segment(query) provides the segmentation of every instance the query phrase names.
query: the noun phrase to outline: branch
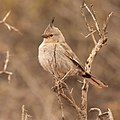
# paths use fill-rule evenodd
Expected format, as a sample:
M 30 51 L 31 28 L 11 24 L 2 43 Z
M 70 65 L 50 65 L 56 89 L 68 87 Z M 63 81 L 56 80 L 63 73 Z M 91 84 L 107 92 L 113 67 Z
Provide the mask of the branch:
M 64 81 L 64 79 L 67 79 L 65 78 L 69 76 L 69 72 L 71 71 L 68 71 L 63 77 L 63 78 L 59 80 L 56 78 L 55 79 L 55 88 L 57 88 L 53 91 L 57 92 L 58 104 L 59 102 L 61 110 L 62 116 L 62 120 L 66 119 L 64 117 L 63 108 L 63 104 L 61 98 L 61 97 L 65 99 L 76 111 L 78 115 L 78 118 L 81 120 L 82 119 L 81 115 L 82 116 L 80 107 L 77 105 L 74 99 L 72 94 L 73 90 L 73 89 L 70 90 L 68 86 Z
M 97 44 L 94 34 L 96 31 L 97 30 L 94 30 L 92 26 L 91 27 L 87 19 L 83 9 L 84 8 L 84 4 L 82 4 L 81 9 L 81 13 L 85 21 L 87 27 L 90 33 L 86 36 L 84 37 L 86 38 L 91 35 L 94 43 L 96 45 Z
M 92 8 L 92 12 L 90 9 L 84 2 L 83 5 L 81 9 L 81 12 L 86 24 L 89 31 L 90 31 L 90 35 L 91 35 L 93 40 L 95 44 L 95 45 L 90 54 L 85 64 L 85 69 L 87 73 L 90 73 L 92 64 L 95 58 L 95 57 L 103 46 L 107 41 L 107 37 L 106 36 L 107 32 L 106 31 L 109 19 L 111 17 L 112 13 L 109 14 L 106 20 L 106 23 L 104 25 L 102 31 L 100 28 L 96 17 L 95 12 L 93 8 L 93 6 L 91 6 Z M 87 120 L 87 105 L 88 93 L 89 83 L 85 80 L 87 79 L 84 79 L 84 83 L 82 89 L 81 105 L 82 112 L 83 116 L 82 120 Z M 83 8 L 87 8 L 85 9 L 90 13 L 91 17 L 92 18 L 97 31 L 98 31 L 98 34 L 100 38 L 99 38 L 98 42 L 96 42 L 96 38 L 94 34 L 93 29 L 88 22 L 84 12 Z
M 90 111 L 94 111 L 93 110 L 99 111 L 97 112 L 99 113 L 97 119 L 95 120 L 114 120 L 113 117 L 111 110 L 108 108 L 109 109 L 105 112 L 103 114 L 99 108 L 91 108 Z
M 100 31 L 100 29 L 97 19 L 95 12 L 93 8 L 93 5 L 91 5 L 92 11 L 90 10 L 88 6 L 84 3 L 84 6 L 90 14 L 94 22 L 96 28 L 100 36 L 101 29 Z
M 12 74 L 12 72 L 8 71 L 7 68 L 9 61 L 9 55 L 10 57 L 9 52 L 8 50 L 6 53 L 6 58 L 4 66 L 2 71 L 0 71 L 0 74 L 6 74 L 8 77 L 8 82 L 10 83 L 11 78 Z
M 11 12 L 11 9 L 0 22 L 0 24 L 1 24 L 5 25 L 8 29 L 10 32 L 12 30 L 16 32 L 21 35 L 23 34 L 19 31 L 20 30 L 11 25 L 6 22 L 6 21 L 9 16 Z
M 28 114 L 26 108 L 25 110 L 25 105 L 22 105 L 22 109 L 21 120 L 27 120 L 32 117 L 32 116 Z
M 57 95 L 58 103 L 60 106 L 61 114 L 62 120 L 66 119 L 64 117 L 64 110 L 63 103 L 61 97 L 61 92 L 64 93 L 63 90 L 62 86 L 61 81 L 56 78 L 55 79 L 55 84 L 56 90 L 54 91 L 57 91 Z

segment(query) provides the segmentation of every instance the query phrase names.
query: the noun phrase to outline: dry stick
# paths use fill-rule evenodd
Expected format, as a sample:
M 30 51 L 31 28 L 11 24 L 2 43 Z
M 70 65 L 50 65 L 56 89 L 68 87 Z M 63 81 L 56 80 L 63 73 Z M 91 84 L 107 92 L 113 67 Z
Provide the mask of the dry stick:
M 61 97 L 60 94 L 61 96 L 61 92 L 63 92 L 63 90 L 62 85 L 60 80 L 55 79 L 55 85 L 57 88 L 57 96 L 58 102 L 60 105 L 61 112 L 62 120 L 64 120 L 65 119 L 64 114 L 64 109 Z
M 25 105 L 22 105 L 22 109 L 21 120 L 29 120 L 27 119 L 32 117 L 32 116 L 28 114 L 26 108 L 25 110 Z
M 8 50 L 6 53 L 6 58 L 3 69 L 4 70 L 0 71 L 0 74 L 6 73 L 4 74 L 8 75 L 8 82 L 10 83 L 12 72 L 8 71 L 7 70 L 8 63 L 9 61 L 9 55 L 10 57 L 9 52 Z
M 60 95 L 70 103 L 72 107 L 76 110 L 78 114 L 78 118 L 81 120 L 82 120 L 81 113 L 82 115 L 80 107 L 76 106 L 78 105 L 74 103 L 66 94 L 60 93 Z
M 85 7 L 90 14 L 95 24 L 96 28 L 96 30 L 97 30 L 100 37 L 101 38 L 97 41 L 99 42 L 96 42 L 95 37 L 93 33 L 91 33 L 92 38 L 95 44 L 95 46 L 92 50 L 86 62 L 85 67 L 86 72 L 90 73 L 91 67 L 92 64 L 95 57 L 100 50 L 107 40 L 107 37 L 105 36 L 107 32 L 106 31 L 107 26 L 109 19 L 112 14 L 112 13 L 109 14 L 106 21 L 105 28 L 104 26 L 105 30 L 104 28 L 103 31 L 100 30 L 99 25 L 96 18 L 95 13 L 96 12 L 91 12 L 91 11 L 85 3 L 84 3 L 82 7 L 82 8 Z M 85 80 L 83 81 L 85 82 L 82 88 L 82 92 L 81 103 L 82 116 L 82 120 L 87 120 L 87 105 L 88 91 L 89 85 L 87 81 Z M 82 11 L 82 14 L 84 18 L 89 31 L 91 32 L 91 28 L 83 11 L 84 10 L 80 10 Z
M 81 120 L 82 116 L 81 118 L 81 109 L 80 108 L 76 103 L 72 95 L 72 93 L 73 89 L 70 90 L 68 86 L 64 81 L 69 75 L 69 74 L 71 70 L 69 71 L 65 74 L 61 80 L 56 80 L 56 78 L 55 77 L 56 82 L 55 80 L 55 83 L 57 87 L 57 93 L 58 95 L 57 96 L 58 100 L 60 103 L 62 114 L 63 117 L 61 118 L 64 120 L 65 118 L 64 119 L 63 108 L 63 104 L 61 98 L 61 97 L 68 101 L 68 104 L 69 102 L 71 106 L 75 109 L 78 114 L 78 118 Z M 65 92 L 63 88 L 65 88 L 69 95 L 69 98 L 65 93 Z
M 24 109 L 25 105 L 22 105 L 22 109 L 21 120 L 22 120 L 26 119 L 24 118 L 25 116 L 25 107 Z
M 84 3 L 83 5 L 84 5 L 84 7 L 87 9 L 88 12 L 89 12 L 95 24 L 95 26 L 98 32 L 100 37 L 101 36 L 101 32 L 96 16 L 94 9 L 93 9 L 93 5 L 91 6 L 92 7 L 92 11 L 89 9 L 89 7 Z M 92 12 L 93 11 L 93 12 Z
M 6 71 L 8 65 L 9 59 L 9 51 L 7 51 L 6 54 L 6 58 L 4 66 L 3 71 Z
M 94 30 L 95 32 L 97 31 L 93 29 L 89 24 L 83 10 L 84 6 L 82 6 L 81 9 L 81 13 L 85 21 L 87 27 L 90 33 L 86 36 L 88 37 L 90 34 L 92 37 L 93 41 L 95 45 L 97 44 L 94 34 Z M 84 5 L 84 4 L 83 3 L 83 5 Z M 85 36 L 85 38 L 86 38 L 86 37 Z
M 68 101 L 73 108 L 75 108 L 75 109 L 77 112 L 78 114 L 78 116 L 81 120 L 81 110 L 80 109 L 75 102 L 74 98 L 73 98 L 72 94 L 73 88 L 71 91 L 68 86 L 64 81 L 65 78 L 67 77 L 68 73 L 60 80 L 56 81 L 57 91 L 57 95 L 58 101 L 60 105 L 62 116 L 62 120 L 66 119 L 64 118 L 63 105 L 61 98 L 62 97 Z M 67 96 L 64 91 L 63 89 L 64 87 L 67 91 L 70 97 Z
M 65 87 L 70 97 L 74 104 L 76 104 L 75 100 L 74 99 L 72 94 L 73 90 L 73 88 L 70 90 L 68 86 L 65 82 L 61 81 L 62 83 Z
M 77 105 L 74 99 L 72 94 L 73 90 L 73 89 L 70 90 L 68 86 L 64 81 L 64 79 L 68 77 L 70 72 L 72 71 L 70 69 L 63 77 L 60 81 L 62 84 L 63 86 L 64 84 L 63 88 L 64 88 L 64 86 L 67 91 L 70 97 L 69 97 L 64 93 L 66 92 L 61 92 L 61 96 L 68 101 L 73 108 L 75 108 L 75 109 L 78 114 L 78 118 L 81 120 L 82 119 L 81 115 L 82 117 L 81 113 L 82 114 L 80 107 Z
M 62 81 L 62 83 L 65 87 L 70 97 L 69 98 L 66 94 L 62 93 L 61 96 L 68 101 L 73 108 L 75 108 L 75 109 L 78 114 L 78 118 L 81 120 L 82 116 L 81 118 L 82 114 L 81 116 L 82 113 L 80 108 L 76 103 L 74 98 L 72 94 L 73 90 L 73 88 L 70 90 L 68 86 L 65 82 Z
M 8 24 L 6 21 L 9 16 L 11 12 L 11 9 L 0 22 L 0 24 L 1 24 L 5 25 L 8 29 L 10 32 L 12 30 L 20 34 L 21 35 L 23 34 L 18 30 L 20 29 L 18 29 L 13 26 Z
M 94 110 L 98 111 L 97 119 L 95 120 L 114 120 L 111 110 L 110 111 L 109 107 L 107 111 L 102 113 L 100 109 L 98 108 L 91 108 L 90 111 L 96 111 Z

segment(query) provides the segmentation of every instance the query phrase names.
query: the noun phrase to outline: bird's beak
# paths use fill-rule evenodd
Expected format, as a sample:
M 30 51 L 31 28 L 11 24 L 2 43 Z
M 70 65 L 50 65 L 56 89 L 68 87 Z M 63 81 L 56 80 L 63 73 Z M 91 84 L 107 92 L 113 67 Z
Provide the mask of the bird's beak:
M 41 37 L 46 38 L 49 36 L 46 34 L 42 34 Z

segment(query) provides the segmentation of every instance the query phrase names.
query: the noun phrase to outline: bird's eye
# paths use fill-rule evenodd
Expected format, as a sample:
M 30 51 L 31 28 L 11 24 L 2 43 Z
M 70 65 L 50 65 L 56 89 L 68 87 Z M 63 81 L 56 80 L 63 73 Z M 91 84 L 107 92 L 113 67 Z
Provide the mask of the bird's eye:
M 48 35 L 51 37 L 54 35 L 52 34 Z

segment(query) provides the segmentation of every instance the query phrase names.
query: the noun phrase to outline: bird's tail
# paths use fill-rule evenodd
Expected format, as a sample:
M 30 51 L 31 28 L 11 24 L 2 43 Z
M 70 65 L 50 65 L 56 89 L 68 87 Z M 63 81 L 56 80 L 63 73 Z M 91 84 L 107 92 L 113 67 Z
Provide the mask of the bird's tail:
M 81 75 L 85 78 L 86 78 L 88 79 L 86 80 L 95 86 L 99 88 L 102 88 L 107 87 L 109 86 L 105 84 L 101 81 L 97 79 L 91 75 L 87 73 L 83 74 L 85 75 Z

